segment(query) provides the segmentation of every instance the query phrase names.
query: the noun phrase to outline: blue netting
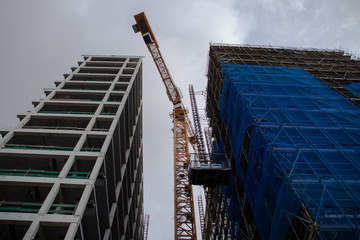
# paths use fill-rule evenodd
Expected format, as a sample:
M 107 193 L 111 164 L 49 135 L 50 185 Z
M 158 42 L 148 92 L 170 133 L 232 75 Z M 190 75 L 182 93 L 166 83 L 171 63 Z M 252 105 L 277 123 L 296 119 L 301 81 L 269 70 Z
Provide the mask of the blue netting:
M 256 225 L 263 239 L 284 239 L 301 205 L 308 202 L 307 208 L 320 228 L 321 237 L 325 239 L 358 239 L 357 225 L 360 221 L 360 109 L 325 83 L 300 68 L 244 65 L 231 65 L 223 64 L 223 76 L 224 80 L 220 102 L 221 119 L 228 127 L 235 160 L 235 171 L 242 182 L 255 218 Z M 236 236 L 240 236 L 237 226 L 240 220 L 239 203 L 233 190 L 233 182 L 222 188 L 228 200 L 228 208 L 231 221 L 231 231 Z M 240 152 L 245 132 L 251 131 L 250 143 L 247 150 L 248 159 L 246 165 L 241 165 Z
M 360 82 L 355 82 L 345 85 L 345 88 L 354 94 L 360 97 Z

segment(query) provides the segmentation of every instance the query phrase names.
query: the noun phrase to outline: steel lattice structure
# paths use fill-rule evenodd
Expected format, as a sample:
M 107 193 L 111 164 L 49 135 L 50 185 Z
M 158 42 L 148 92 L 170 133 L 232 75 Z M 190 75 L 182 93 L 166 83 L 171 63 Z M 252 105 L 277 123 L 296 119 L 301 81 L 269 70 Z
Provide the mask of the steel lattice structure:
M 190 141 L 193 145 L 195 144 L 194 138 L 191 134 L 188 140 L 187 128 L 192 135 L 192 129 L 182 102 L 181 101 L 181 96 L 176 86 L 173 81 L 160 52 L 159 47 L 150 26 L 144 13 L 143 12 L 134 16 L 136 23 L 133 27 L 135 32 L 141 32 L 148 49 L 151 54 L 165 85 L 168 97 L 173 104 L 174 143 L 174 193 L 175 239 L 196 239 L 196 229 L 194 209 L 192 187 L 189 182 L 188 172 L 189 156 L 188 142 Z
M 197 152 L 200 153 L 206 153 L 205 148 L 204 140 L 202 132 L 201 127 L 200 119 L 197 106 L 195 95 L 193 85 L 189 85 L 189 90 L 191 105 L 192 109 L 192 113 L 194 121 L 195 134 L 197 143 Z
M 186 110 L 182 109 L 174 109 L 173 117 L 174 129 L 174 199 L 175 209 L 174 213 L 175 219 L 175 239 L 196 239 L 195 219 L 194 210 L 192 187 L 189 182 L 188 171 L 189 158 L 188 160 L 189 153 L 187 137 L 186 120 Z
M 149 214 L 145 214 L 144 227 L 144 240 L 147 240 L 148 236 L 149 222 L 150 215 Z
M 202 238 L 205 239 L 206 239 L 205 226 L 205 217 L 203 205 L 202 197 L 200 194 L 198 197 L 198 203 L 200 219 L 200 223 L 202 234 Z

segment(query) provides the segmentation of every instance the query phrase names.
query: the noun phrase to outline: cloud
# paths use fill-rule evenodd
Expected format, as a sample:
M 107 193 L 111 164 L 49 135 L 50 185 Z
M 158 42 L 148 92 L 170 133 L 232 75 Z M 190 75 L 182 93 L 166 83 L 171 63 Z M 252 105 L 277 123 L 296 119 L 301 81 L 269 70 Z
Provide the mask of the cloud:
M 246 42 L 265 45 L 270 44 L 280 46 L 308 47 L 327 48 L 337 48 L 343 44 L 358 52 L 360 48 L 358 44 L 358 39 L 360 39 L 360 29 L 357 27 L 360 23 L 360 15 L 356 13 L 360 6 L 360 2 L 351 0 L 343 2 L 333 1 L 283 1 L 264 0 L 249 4 L 244 3 L 248 8 L 250 12 L 256 13 L 255 23 L 252 27 L 246 39 Z M 239 9 L 245 6 L 238 6 Z
M 144 144 L 145 211 L 151 213 L 149 239 L 173 239 L 173 163 L 172 124 L 168 114 L 172 111 L 172 106 L 166 95 L 164 86 L 150 55 L 140 35 L 133 33 L 131 26 L 134 22 L 133 15 L 145 10 L 160 46 L 160 48 L 176 84 L 183 90 L 185 106 L 191 107 L 188 98 L 188 84 L 193 83 L 196 91 L 205 90 L 206 84 L 206 62 L 210 42 L 284 45 L 288 46 L 303 47 L 333 48 L 341 46 L 359 53 L 360 25 L 360 2 L 356 0 L 341 1 L 331 0 L 313 1 L 307 0 L 285 1 L 263 0 L 249 1 L 227 0 L 223 1 L 211 0 L 184 1 L 146 0 L 122 1 L 69 0 L 57 1 L 31 0 L 0 1 L 0 31 L 1 35 L 0 56 L 0 113 L 0 126 L 16 126 L 16 113 L 32 109 L 31 101 L 43 97 L 42 87 L 54 87 L 54 81 L 63 79 L 62 74 L 70 72 L 70 66 L 76 66 L 81 54 L 109 54 L 144 55 L 143 68 Z M 203 98 L 198 97 L 199 109 L 204 107 Z

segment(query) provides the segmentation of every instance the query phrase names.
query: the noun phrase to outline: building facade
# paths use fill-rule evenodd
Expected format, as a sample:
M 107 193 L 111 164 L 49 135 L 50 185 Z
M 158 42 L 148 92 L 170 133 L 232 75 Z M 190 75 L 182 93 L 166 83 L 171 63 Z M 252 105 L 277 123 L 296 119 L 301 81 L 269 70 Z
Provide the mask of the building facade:
M 209 53 L 207 97 L 206 108 L 214 141 L 214 153 L 225 153 L 231 161 L 232 173 L 230 184 L 212 189 L 212 198 L 208 200 L 207 210 L 208 220 L 207 224 L 209 235 L 216 239 L 359 239 L 358 224 L 360 220 L 360 191 L 358 187 L 360 176 L 360 97 L 360 61 L 352 58 L 341 51 L 309 49 L 303 49 L 217 44 L 212 44 Z
M 143 168 L 142 133 L 142 58 L 133 56 L 95 56 L 85 55 L 83 61 L 78 62 L 78 67 L 73 67 L 71 74 L 64 74 L 65 80 L 55 82 L 57 88 L 45 90 L 46 98 L 33 102 L 35 108 L 27 113 L 18 115 L 21 121 L 15 129 L 0 132 L 3 137 L 0 143 L 0 239 L 143 239 Z

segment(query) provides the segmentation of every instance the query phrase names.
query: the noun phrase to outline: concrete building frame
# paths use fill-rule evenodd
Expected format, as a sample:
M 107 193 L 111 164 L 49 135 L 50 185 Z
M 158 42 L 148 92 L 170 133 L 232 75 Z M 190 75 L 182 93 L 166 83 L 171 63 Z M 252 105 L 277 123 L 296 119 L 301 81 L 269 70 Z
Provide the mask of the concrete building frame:
M 134 56 L 102 56 L 84 55 L 84 60 L 79 62 L 79 67 L 73 67 L 71 74 L 64 74 L 65 80 L 55 82 L 57 88 L 44 90 L 46 98 L 33 102 L 35 109 L 18 115 L 21 121 L 14 129 L 1 131 L 2 137 L 0 144 L 0 205 L 1 239 L 10 239 L 22 237 L 24 239 L 143 239 L 143 162 L 142 139 L 142 57 Z

